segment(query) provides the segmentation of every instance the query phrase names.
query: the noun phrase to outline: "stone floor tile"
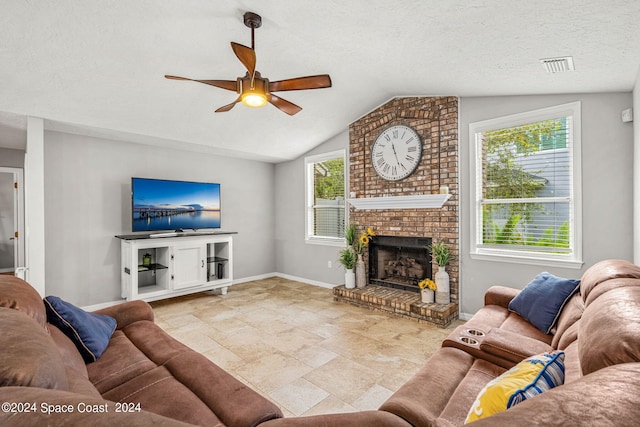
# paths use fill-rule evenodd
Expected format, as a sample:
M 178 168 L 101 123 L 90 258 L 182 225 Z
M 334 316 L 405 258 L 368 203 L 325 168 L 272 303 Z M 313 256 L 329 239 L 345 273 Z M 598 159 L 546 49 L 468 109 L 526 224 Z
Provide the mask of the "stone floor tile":
M 392 391 L 380 385 L 375 384 L 368 390 L 355 400 L 352 405 L 356 408 L 363 411 L 366 410 L 375 410 L 379 408 L 393 393 Z
M 456 327 L 465 322 L 459 321 L 444 329 L 424 323 L 333 301 L 332 290 L 277 277 L 233 285 L 225 296 L 206 292 L 165 300 L 152 302 L 157 324 L 175 338 L 198 351 L 245 384 L 276 402 L 287 416 L 350 412 L 376 408 L 420 369 L 428 357 L 441 346 L 442 340 Z
M 297 417 L 310 409 L 326 398 L 330 396 L 330 393 L 302 378 L 298 379 L 275 390 L 268 395 L 269 399 L 287 409 Z

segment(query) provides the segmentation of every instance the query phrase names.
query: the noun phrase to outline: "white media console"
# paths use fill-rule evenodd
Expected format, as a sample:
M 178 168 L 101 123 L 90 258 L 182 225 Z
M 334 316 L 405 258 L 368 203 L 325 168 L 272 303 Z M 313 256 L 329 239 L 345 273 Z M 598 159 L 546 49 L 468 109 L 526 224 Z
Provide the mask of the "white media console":
M 121 239 L 121 297 L 130 300 L 140 300 L 151 301 L 208 290 L 219 289 L 225 294 L 233 279 L 232 238 L 232 233 L 215 233 L 195 232 L 191 233 L 166 233 L 147 235 L 120 235 L 115 237 Z

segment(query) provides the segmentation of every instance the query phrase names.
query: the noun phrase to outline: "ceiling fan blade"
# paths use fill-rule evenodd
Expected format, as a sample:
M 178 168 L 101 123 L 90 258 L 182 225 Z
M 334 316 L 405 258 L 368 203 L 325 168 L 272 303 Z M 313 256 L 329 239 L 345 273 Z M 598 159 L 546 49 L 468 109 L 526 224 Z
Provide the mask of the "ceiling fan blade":
M 273 105 L 282 111 L 289 115 L 293 115 L 297 113 L 302 110 L 302 108 L 286 100 L 275 95 L 270 93 L 268 96 L 268 101 Z
M 331 77 L 327 74 L 322 75 L 308 76 L 272 82 L 269 83 L 269 90 L 273 92 L 280 91 L 299 90 L 323 88 L 332 87 Z
M 237 103 L 241 101 L 241 99 L 239 96 L 236 100 L 231 103 L 221 107 L 215 110 L 215 112 L 226 112 L 231 110 L 235 105 Z
M 256 59 L 256 55 L 254 50 L 250 48 L 240 44 L 231 41 L 231 46 L 234 52 L 240 61 L 247 69 L 252 77 L 255 71 Z
M 165 78 L 170 79 L 176 80 L 191 81 L 197 82 L 213 86 L 233 91 L 237 91 L 237 81 L 225 80 L 200 80 L 170 75 L 165 75 Z

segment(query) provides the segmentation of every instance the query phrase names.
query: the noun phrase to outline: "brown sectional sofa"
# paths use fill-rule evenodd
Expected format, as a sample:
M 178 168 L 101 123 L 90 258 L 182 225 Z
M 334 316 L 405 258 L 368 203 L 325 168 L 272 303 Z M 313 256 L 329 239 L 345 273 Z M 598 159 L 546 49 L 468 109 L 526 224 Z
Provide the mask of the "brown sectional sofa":
M 579 290 L 562 309 L 554 335 L 545 335 L 517 314 L 508 310 L 509 302 L 521 291 L 500 286 L 492 287 L 485 295 L 485 306 L 463 325 L 454 330 L 416 375 L 406 383 L 377 410 L 359 414 L 360 419 L 347 414 L 271 420 L 264 427 L 353 425 L 364 426 L 410 425 L 415 426 L 462 426 L 476 397 L 486 384 L 529 356 L 556 349 L 565 351 L 565 383 L 500 413 L 469 424 L 476 426 L 636 426 L 640 417 L 640 304 L 640 267 L 625 261 L 609 260 L 594 265 L 583 274 Z
M 0 424 L 15 425 L 130 425 L 185 425 L 168 417 L 195 424 L 274 427 L 283 426 L 453 426 L 462 425 L 476 397 L 486 384 L 529 356 L 557 349 L 565 351 L 565 383 L 504 411 L 473 423 L 478 426 L 535 425 L 554 426 L 621 426 L 636 425 L 640 414 L 640 267 L 625 261 L 609 260 L 594 265 L 583 275 L 579 291 L 564 304 L 553 335 L 544 334 L 508 308 L 510 302 L 520 291 L 504 287 L 493 287 L 486 294 L 484 307 L 462 326 L 454 330 L 414 377 L 405 384 L 376 411 L 291 418 L 282 418 L 278 408 L 237 381 L 213 364 L 169 337 L 152 323 L 153 315 L 147 304 L 140 302 L 128 303 L 100 311 L 117 319 L 118 328 L 105 352 L 98 361 L 85 365 L 70 341 L 44 320 L 40 297 L 27 284 L 16 279 L 0 278 L 0 308 L 0 317 L 1 337 L 0 352 L 0 402 L 34 402 L 107 405 L 114 409 L 114 402 L 139 401 L 144 411 L 132 413 L 85 414 L 0 413 Z
M 39 294 L 25 282 L 12 276 L 0 276 L 0 403 L 9 402 L 0 412 L 0 425 L 32 426 L 51 425 L 124 425 L 128 426 L 157 425 L 255 426 L 265 421 L 283 416 L 279 408 L 198 353 L 179 343 L 153 323 L 153 311 L 149 305 L 141 301 L 128 302 L 97 312 L 116 318 L 117 326 L 105 351 L 97 361 L 86 365 L 72 341 L 47 320 L 44 303 Z M 140 405 L 123 405 L 122 402 L 133 402 Z

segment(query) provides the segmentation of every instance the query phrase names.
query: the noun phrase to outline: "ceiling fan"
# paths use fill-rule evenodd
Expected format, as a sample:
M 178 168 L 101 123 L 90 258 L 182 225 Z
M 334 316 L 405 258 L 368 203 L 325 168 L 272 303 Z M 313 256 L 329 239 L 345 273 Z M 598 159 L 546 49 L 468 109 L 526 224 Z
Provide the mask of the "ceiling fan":
M 284 91 L 314 89 L 331 87 L 331 80 L 328 74 L 301 77 L 271 82 L 265 78 L 255 69 L 256 63 L 254 30 L 262 26 L 262 18 L 254 12 L 246 12 L 243 17 L 245 25 L 251 29 L 251 48 L 231 41 L 231 46 L 236 56 L 248 71 L 243 77 L 239 77 L 235 80 L 201 80 L 169 75 L 165 75 L 166 79 L 193 81 L 236 92 L 239 95 L 236 100 L 215 110 L 217 112 L 226 112 L 232 109 L 236 103 L 241 102 L 248 107 L 264 107 L 268 102 L 287 114 L 294 115 L 303 109 L 299 106 L 277 96 L 272 92 Z

